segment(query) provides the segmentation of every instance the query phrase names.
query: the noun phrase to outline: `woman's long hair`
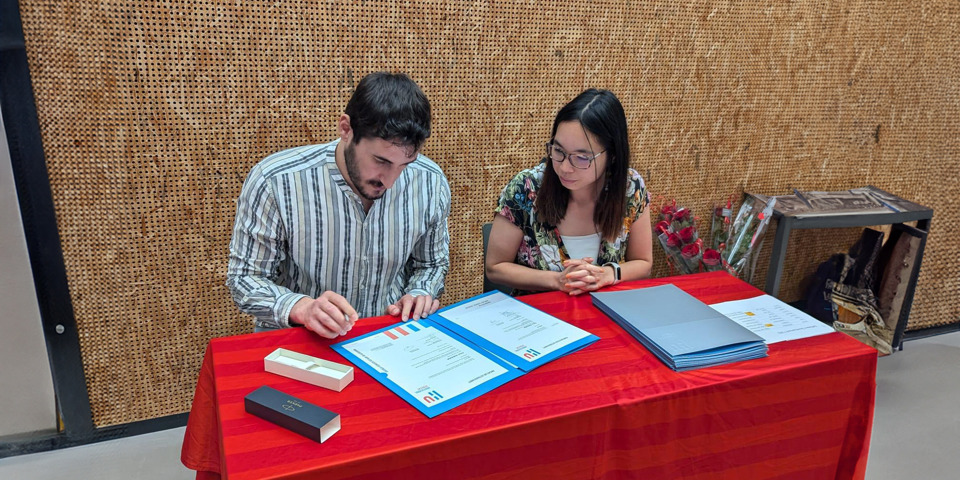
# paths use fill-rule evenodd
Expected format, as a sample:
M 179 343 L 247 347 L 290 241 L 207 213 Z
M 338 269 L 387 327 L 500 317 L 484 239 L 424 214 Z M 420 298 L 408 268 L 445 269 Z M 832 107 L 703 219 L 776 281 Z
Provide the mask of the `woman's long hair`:
M 585 131 L 595 136 L 600 142 L 595 153 L 606 149 L 607 161 L 605 172 L 599 172 L 599 181 L 603 182 L 594 212 L 594 221 L 604 239 L 611 241 L 621 232 L 626 206 L 625 197 L 630 156 L 626 117 L 621 103 L 611 91 L 596 89 L 587 89 L 559 110 L 554 121 L 551 138 L 555 137 L 559 124 L 568 121 L 578 121 Z M 542 183 L 535 202 L 538 216 L 543 223 L 554 226 L 558 225 L 565 215 L 570 194 L 560 181 L 549 157 L 544 157 L 546 165 Z M 593 161 L 592 168 L 596 168 L 597 161 Z

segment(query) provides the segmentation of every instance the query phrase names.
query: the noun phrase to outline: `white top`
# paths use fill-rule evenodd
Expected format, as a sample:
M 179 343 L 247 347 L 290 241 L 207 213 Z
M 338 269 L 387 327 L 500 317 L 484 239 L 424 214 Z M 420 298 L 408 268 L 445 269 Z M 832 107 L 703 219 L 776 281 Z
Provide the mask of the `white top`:
M 565 248 L 571 259 L 580 259 L 586 257 L 590 257 L 594 259 L 594 265 L 599 252 L 601 238 L 599 233 L 588 235 L 576 236 L 561 235 Z

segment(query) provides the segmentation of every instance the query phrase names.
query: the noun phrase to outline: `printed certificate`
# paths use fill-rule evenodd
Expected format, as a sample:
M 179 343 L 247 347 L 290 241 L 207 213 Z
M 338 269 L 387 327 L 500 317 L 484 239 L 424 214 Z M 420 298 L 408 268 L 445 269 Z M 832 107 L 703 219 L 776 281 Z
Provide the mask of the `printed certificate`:
M 495 356 L 463 341 L 426 319 L 397 324 L 332 346 L 335 350 L 390 389 L 427 416 L 431 418 L 477 397 L 519 376 L 523 373 Z
M 592 343 L 600 339 L 581 329 L 519 301 L 499 291 L 495 291 L 455 304 L 440 311 L 429 317 L 437 323 L 526 372 Z

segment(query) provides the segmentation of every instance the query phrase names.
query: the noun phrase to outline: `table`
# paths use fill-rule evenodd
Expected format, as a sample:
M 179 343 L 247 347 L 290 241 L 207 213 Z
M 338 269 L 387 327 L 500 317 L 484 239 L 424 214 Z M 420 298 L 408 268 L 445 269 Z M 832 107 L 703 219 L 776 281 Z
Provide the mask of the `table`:
M 909 276 L 904 302 L 897 320 L 891 347 L 902 349 L 903 338 L 921 265 L 922 257 L 933 214 L 933 209 L 911 202 L 872 186 L 863 187 L 882 198 L 892 200 L 901 211 L 863 212 L 852 212 L 841 214 L 819 214 L 808 212 L 799 215 L 785 212 L 780 208 L 774 207 L 774 218 L 778 220 L 765 286 L 765 292 L 775 297 L 779 292 L 782 274 L 791 231 L 802 229 L 863 227 L 881 225 L 895 225 L 896 234 L 903 232 L 921 238 L 913 267 Z M 915 228 L 903 224 L 907 222 L 917 222 Z M 778 202 L 785 197 L 793 196 L 778 196 Z
M 497 389 L 430 420 L 357 368 L 354 382 L 338 393 L 264 372 L 262 358 L 279 346 L 346 364 L 327 342 L 300 328 L 211 340 L 205 355 L 185 435 L 181 461 L 201 478 L 217 478 L 220 473 L 234 479 L 285 478 L 363 479 L 398 478 L 577 478 L 710 478 L 864 478 L 875 399 L 876 350 L 838 333 L 771 345 L 768 358 L 679 373 L 672 371 L 593 306 L 588 296 L 571 297 L 553 292 L 522 297 L 523 301 L 596 334 L 601 340 L 581 350 L 556 360 Z M 261 385 L 268 385 L 341 414 L 342 429 L 321 445 L 244 412 L 243 396 Z M 754 297 L 762 292 L 722 271 L 619 284 L 610 291 L 672 283 L 708 303 Z M 360 321 L 349 335 L 358 335 L 396 322 L 395 317 L 377 317 Z

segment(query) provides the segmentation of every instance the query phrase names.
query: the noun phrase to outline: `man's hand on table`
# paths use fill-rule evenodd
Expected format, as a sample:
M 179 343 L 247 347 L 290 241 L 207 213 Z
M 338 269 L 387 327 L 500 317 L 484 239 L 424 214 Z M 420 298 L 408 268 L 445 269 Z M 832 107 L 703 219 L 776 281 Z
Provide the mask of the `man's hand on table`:
M 401 316 L 401 320 L 405 322 L 410 319 L 417 319 L 424 318 L 433 313 L 439 308 L 439 300 L 435 299 L 429 295 L 415 295 L 407 294 L 402 297 L 394 304 L 388 306 L 386 310 L 386 314 L 394 316 Z
M 331 291 L 326 291 L 315 299 L 309 298 L 304 298 L 297 302 L 290 311 L 289 318 L 290 323 L 303 325 L 307 329 L 323 337 L 332 339 L 345 334 L 350 331 L 358 318 L 357 312 L 343 296 Z

